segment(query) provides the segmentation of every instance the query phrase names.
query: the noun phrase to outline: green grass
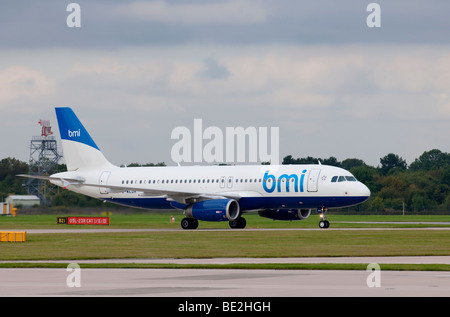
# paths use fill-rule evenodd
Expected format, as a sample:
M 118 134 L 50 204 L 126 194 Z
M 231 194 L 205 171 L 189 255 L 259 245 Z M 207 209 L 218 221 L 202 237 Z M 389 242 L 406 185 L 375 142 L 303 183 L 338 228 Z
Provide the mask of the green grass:
M 450 243 L 449 232 L 445 230 L 372 231 L 364 230 L 354 230 L 334 231 L 328 230 L 306 231 L 269 231 L 231 230 L 224 231 L 171 231 L 120 233 L 74 233 L 44 234 L 27 234 L 27 243 L 3 243 L 1 247 L 0 260 L 46 260 L 128 258 L 200 258 L 223 257 L 303 257 L 381 256 L 450 255 Z
M 133 269 L 228 269 L 283 270 L 367 270 L 368 264 L 360 263 L 351 263 L 347 264 L 343 263 L 286 263 L 282 264 L 278 263 L 220 264 L 184 264 L 162 263 L 83 263 L 79 266 L 84 269 L 87 268 L 99 268 L 106 269 L 110 268 Z M 380 269 L 384 271 L 450 271 L 450 265 L 442 264 L 381 264 Z M 70 262 L 64 263 L 38 263 L 16 262 L 14 263 L 0 263 L 0 268 L 67 268 Z
M 58 260 L 71 261 L 94 259 L 167 258 L 257 257 L 333 257 L 356 256 L 417 256 L 450 255 L 450 235 L 448 230 L 423 229 L 419 230 L 365 230 L 365 227 L 421 227 L 425 225 L 383 224 L 371 225 L 339 223 L 336 221 L 449 221 L 450 216 L 349 216 L 333 215 L 328 218 L 331 222 L 331 228 L 351 228 L 360 227 L 360 230 L 283 230 L 269 231 L 247 230 L 215 230 L 207 231 L 197 230 L 189 231 L 181 230 L 179 225 L 182 215 L 174 213 L 146 214 L 112 214 L 110 228 L 143 228 L 178 229 L 167 231 L 108 233 L 104 232 L 80 233 L 71 232 L 71 228 L 105 228 L 101 226 L 73 226 L 56 224 L 56 215 L 0 217 L 0 230 L 49 229 L 67 229 L 66 233 L 28 234 L 26 243 L 0 243 L 0 260 L 28 261 L 33 260 Z M 253 215 L 247 217 L 247 228 L 317 228 L 318 218 L 314 214 L 305 221 L 289 222 L 274 221 Z M 217 223 L 200 222 L 199 228 L 228 228 L 228 222 Z M 300 268 L 302 264 L 277 264 L 284 268 Z M 325 267 L 346 267 L 351 270 L 353 265 L 332 264 Z M 170 214 L 176 216 L 176 223 L 169 223 Z M 437 269 L 429 265 L 420 265 L 421 269 Z M 321 267 L 315 263 L 304 267 Z M 260 268 L 257 265 L 244 265 L 248 267 Z M 142 267 L 151 267 L 151 265 L 138 265 Z M 439 268 L 449 270 L 445 265 Z M 396 267 L 413 267 L 401 265 Z M 103 266 L 95 263 L 96 267 Z M 237 267 L 231 264 L 230 268 Z
M 334 215 L 331 213 L 327 218 L 331 223 L 331 228 L 354 228 L 377 227 L 400 227 L 398 228 L 415 227 L 419 228 L 430 226 L 426 224 L 365 224 L 341 223 L 346 222 L 382 221 L 389 222 L 448 222 L 449 224 L 442 226 L 450 226 L 450 215 L 429 215 L 423 216 L 415 215 L 397 216 L 383 215 Z M 180 211 L 169 211 L 171 212 L 125 213 L 111 214 L 110 219 L 111 224 L 107 228 L 137 228 L 160 229 L 176 229 L 180 228 L 180 221 L 184 217 Z M 0 217 L 0 230 L 13 229 L 47 229 L 94 228 L 98 230 L 99 226 L 73 226 L 57 224 L 56 221 L 57 216 L 68 216 L 65 214 L 58 215 L 20 215 L 16 217 L 12 217 L 6 216 Z M 260 217 L 255 213 L 246 214 L 247 224 L 247 228 L 317 228 L 319 219 L 316 213 L 312 212 L 310 217 L 303 221 L 276 221 L 269 219 Z M 206 222 L 200 221 L 199 229 L 213 228 L 228 228 L 228 222 Z M 170 216 L 175 216 L 175 223 L 170 223 Z M 98 213 L 94 215 L 89 214 L 86 216 L 102 216 Z M 439 225 L 433 225 L 434 228 Z

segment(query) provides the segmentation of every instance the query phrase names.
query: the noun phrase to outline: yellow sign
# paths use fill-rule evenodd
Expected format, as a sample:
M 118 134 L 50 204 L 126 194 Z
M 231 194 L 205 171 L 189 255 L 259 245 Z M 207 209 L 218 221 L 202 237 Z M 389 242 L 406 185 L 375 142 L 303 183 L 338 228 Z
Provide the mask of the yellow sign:
M 26 242 L 26 232 L 24 231 L 17 232 L 7 231 L 4 231 L 0 232 L 0 242 Z

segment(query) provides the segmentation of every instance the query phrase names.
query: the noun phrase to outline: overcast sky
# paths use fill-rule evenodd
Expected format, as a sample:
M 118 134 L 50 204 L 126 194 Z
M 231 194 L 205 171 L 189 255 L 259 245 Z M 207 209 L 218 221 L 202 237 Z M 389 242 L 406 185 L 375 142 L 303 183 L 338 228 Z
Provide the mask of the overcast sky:
M 368 28 L 366 21 L 369 1 L 229 0 L 144 1 L 96 0 L 76 1 L 81 7 L 81 27 L 68 28 L 66 21 L 69 1 L 53 0 L 0 1 L 0 97 L 2 145 L 0 149 L 0 158 L 14 157 L 27 162 L 31 136 L 40 135 L 39 119 L 49 119 L 59 139 L 54 107 L 69 106 L 73 108 L 107 158 L 114 164 L 162 162 L 172 166 L 171 150 L 177 140 L 170 139 L 172 130 L 182 125 L 194 131 L 194 118 L 202 118 L 203 130 L 212 125 L 225 131 L 226 127 L 280 127 L 280 160 L 287 155 L 324 157 L 335 156 L 339 160 L 358 158 L 377 167 L 380 158 L 389 153 L 396 153 L 410 163 L 424 152 L 436 148 L 450 153 L 450 2 L 446 0 L 417 1 L 411 0 L 377 1 L 381 8 L 381 27 Z

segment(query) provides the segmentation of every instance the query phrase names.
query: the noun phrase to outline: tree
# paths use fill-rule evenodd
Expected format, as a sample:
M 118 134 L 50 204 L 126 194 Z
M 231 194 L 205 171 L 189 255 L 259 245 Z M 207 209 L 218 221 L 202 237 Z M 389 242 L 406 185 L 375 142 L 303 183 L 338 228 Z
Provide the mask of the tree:
M 29 172 L 28 171 L 28 164 L 24 162 L 22 162 L 14 158 L 8 157 L 9 158 L 2 159 L 0 162 L 0 181 L 2 181 L 6 176 L 11 175 L 15 175 L 25 173 Z
M 407 166 L 407 164 L 405 160 L 397 155 L 392 153 L 391 153 L 381 158 L 380 157 L 381 169 L 383 175 L 387 175 L 392 169 L 406 170 Z
M 325 159 L 321 160 L 322 163 L 326 165 L 335 166 L 340 167 L 341 166 L 340 162 L 337 161 L 336 157 L 335 157 L 332 156 L 327 159 Z
M 336 159 L 337 158 L 332 156 L 330 157 L 325 159 L 317 158 L 309 156 L 305 158 L 293 158 L 292 155 L 287 155 L 289 156 L 284 157 L 282 163 L 283 165 L 294 164 L 319 164 L 319 160 L 321 164 L 335 166 L 340 167 L 340 162 Z
M 345 159 L 345 160 L 341 162 L 341 167 L 345 169 L 350 171 L 353 167 L 366 166 L 365 162 L 363 160 L 355 158 L 348 158 L 350 159 Z
M 425 151 L 420 157 L 415 159 L 415 161 L 411 163 L 410 168 L 412 170 L 420 170 L 420 169 L 429 171 L 432 170 L 437 170 L 447 165 L 450 165 L 450 154 L 442 152 L 438 149 L 434 149 L 429 151 Z

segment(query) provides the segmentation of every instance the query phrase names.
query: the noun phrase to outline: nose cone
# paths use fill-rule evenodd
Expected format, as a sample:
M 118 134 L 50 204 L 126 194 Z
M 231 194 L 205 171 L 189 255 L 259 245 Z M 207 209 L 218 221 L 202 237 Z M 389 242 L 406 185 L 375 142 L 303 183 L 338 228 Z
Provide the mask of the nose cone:
M 359 183 L 359 188 L 358 193 L 359 191 L 359 196 L 366 198 L 364 200 L 365 202 L 368 198 L 369 199 L 371 193 L 369 189 L 365 184 L 361 183 Z

